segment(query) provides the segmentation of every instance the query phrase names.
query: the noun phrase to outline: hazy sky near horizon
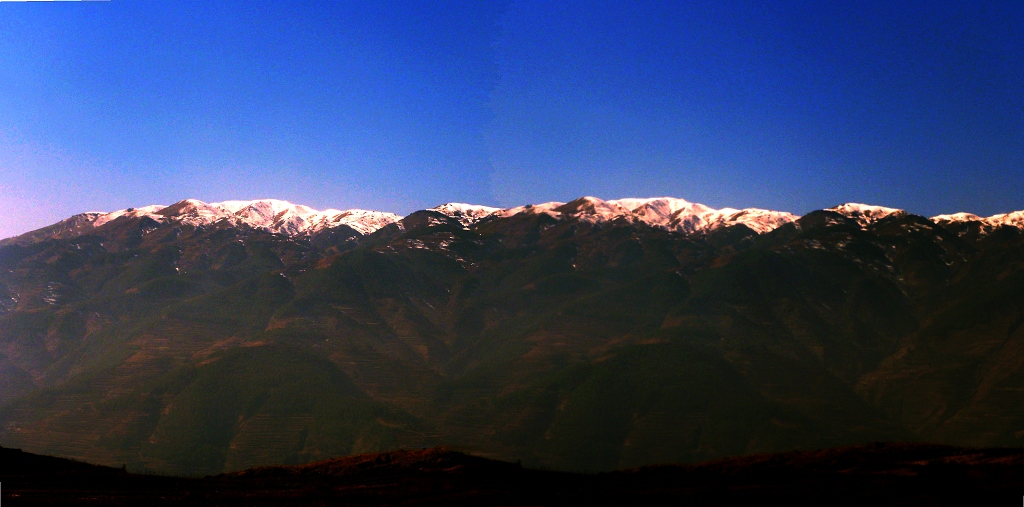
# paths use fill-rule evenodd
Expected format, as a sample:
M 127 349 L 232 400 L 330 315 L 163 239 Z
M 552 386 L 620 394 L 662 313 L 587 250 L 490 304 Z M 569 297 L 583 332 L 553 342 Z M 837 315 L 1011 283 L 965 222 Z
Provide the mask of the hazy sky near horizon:
M 843 2 L 603 1 L 245 2 L 114 0 L 108 2 L 0 3 L 0 238 L 31 230 L 78 212 L 170 203 L 187 197 L 211 201 L 273 197 L 321 208 L 364 208 L 405 213 L 451 201 L 507 206 L 595 195 L 602 198 L 675 196 L 717 207 L 761 207 L 799 213 L 852 201 L 899 207 L 921 215 L 966 211 L 987 215 L 1024 208 L 1024 2 L 855 1 Z

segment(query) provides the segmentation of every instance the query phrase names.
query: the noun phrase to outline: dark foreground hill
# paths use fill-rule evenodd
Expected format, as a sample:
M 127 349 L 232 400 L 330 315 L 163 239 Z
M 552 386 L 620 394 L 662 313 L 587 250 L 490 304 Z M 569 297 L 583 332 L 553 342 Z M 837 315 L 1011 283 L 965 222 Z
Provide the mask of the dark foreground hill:
M 474 457 L 442 448 L 356 456 L 293 467 L 267 467 L 211 477 L 191 479 L 135 475 L 117 469 L 28 454 L 17 450 L 0 449 L 0 477 L 4 505 L 216 506 L 307 505 L 738 505 L 778 504 L 795 505 L 966 505 L 1017 500 L 1024 490 L 1024 451 L 1017 449 L 966 449 L 941 446 L 904 444 L 878 444 L 846 448 L 745 457 L 687 466 L 663 466 L 591 475 L 532 470 L 514 464 Z

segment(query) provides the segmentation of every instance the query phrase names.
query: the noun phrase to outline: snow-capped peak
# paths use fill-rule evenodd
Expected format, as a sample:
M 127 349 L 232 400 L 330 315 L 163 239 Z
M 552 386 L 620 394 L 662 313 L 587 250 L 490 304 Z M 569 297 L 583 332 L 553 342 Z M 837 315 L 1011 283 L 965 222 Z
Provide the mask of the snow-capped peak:
M 159 205 L 151 205 L 138 208 L 129 208 L 109 213 L 99 213 L 93 224 L 94 227 L 99 227 L 115 219 L 123 216 L 134 217 L 141 217 L 145 216 L 158 221 L 162 221 L 164 217 L 156 214 L 167 206 Z
M 855 203 L 847 203 L 827 209 L 827 211 L 832 211 L 856 220 L 862 225 L 867 225 L 881 219 L 889 216 L 906 214 L 905 210 L 880 206 Z
M 211 204 L 211 206 L 219 208 L 230 214 L 232 219 L 240 221 L 252 227 L 290 235 L 298 234 L 307 230 L 312 223 L 319 222 L 321 217 L 316 215 L 323 213 L 307 206 L 293 204 L 287 201 L 272 199 L 261 199 L 250 201 L 227 201 Z M 335 212 L 338 210 L 328 210 L 328 212 Z
M 287 235 L 306 235 L 344 225 L 366 235 L 402 218 L 392 213 L 356 209 L 346 210 L 327 209 L 323 211 L 277 199 L 237 200 L 209 203 L 193 199 L 187 199 L 168 206 L 156 205 L 99 214 L 93 222 L 93 227 L 99 227 L 121 217 L 147 217 L 160 222 L 170 221 L 195 226 L 201 226 L 224 222 L 234 225 L 244 224 L 254 228 Z
M 486 217 L 506 218 L 522 214 L 546 214 L 558 220 L 569 219 L 593 224 L 623 221 L 688 234 L 708 232 L 724 227 L 743 225 L 758 233 L 767 232 L 799 218 L 791 213 L 754 208 L 739 209 L 729 208 L 715 209 L 705 205 L 673 197 L 602 199 L 590 195 L 568 202 L 550 202 L 507 209 L 456 202 L 448 203 L 429 209 L 457 219 L 467 227 Z M 121 218 L 145 218 L 161 223 L 173 223 L 200 226 L 222 223 L 235 226 L 242 225 L 290 236 L 306 236 L 342 226 L 346 226 L 364 235 L 401 220 L 401 216 L 391 213 L 358 209 L 342 210 L 333 209 L 321 210 L 277 199 L 237 200 L 209 203 L 194 199 L 187 199 L 168 206 L 158 205 L 124 209 L 108 213 L 94 212 L 80 214 L 79 227 L 102 227 Z M 1024 210 L 985 217 L 963 212 L 933 216 L 931 221 L 941 224 L 964 222 L 979 222 L 983 234 L 1001 226 L 1011 226 L 1024 229 Z M 889 216 L 906 214 L 905 210 L 857 203 L 847 203 L 827 209 L 867 225 Z
M 981 217 L 977 215 L 963 212 L 951 214 L 939 215 L 932 217 L 931 220 L 939 224 L 943 224 L 969 222 L 977 222 L 981 224 L 982 228 L 982 232 L 988 232 L 998 227 L 1005 226 L 1024 228 L 1024 211 L 1015 211 L 1013 212 L 994 215 L 987 217 Z
M 799 217 L 791 213 L 754 208 L 748 208 L 739 210 L 730 208 L 724 208 L 719 210 L 712 210 L 700 215 L 706 222 L 705 229 L 713 230 L 722 227 L 727 227 L 741 224 L 760 234 L 768 232 L 788 223 L 796 221 Z
M 730 208 L 714 209 L 705 205 L 671 197 L 645 198 L 627 198 L 605 201 L 595 197 L 587 196 L 567 203 L 553 202 L 536 205 L 527 205 L 500 211 L 497 215 L 507 217 L 522 213 L 544 213 L 556 218 L 567 216 L 590 223 L 609 222 L 620 218 L 654 227 L 685 233 L 707 232 L 719 228 L 743 224 L 758 233 L 770 231 L 786 223 L 795 221 L 798 217 L 790 213 L 751 208 L 741 210 Z
M 981 217 L 974 214 L 963 212 L 958 212 L 958 213 L 938 215 L 930 218 L 931 220 L 938 223 L 959 222 L 980 221 L 985 220 Z
M 467 226 L 495 213 L 502 210 L 499 208 L 463 203 L 451 202 L 429 209 L 456 219 L 465 226 Z
M 306 218 L 309 224 L 302 232 L 310 234 L 342 225 L 348 226 L 363 235 L 367 235 L 390 224 L 397 222 L 404 217 L 393 213 L 358 209 L 341 210 L 330 209 L 316 213 Z
M 299 215 L 307 215 L 316 213 L 316 210 L 307 206 L 293 204 L 287 201 L 275 199 L 261 199 L 252 201 L 236 200 L 225 201 L 211 204 L 236 215 L 243 212 L 250 213 L 255 213 L 266 216 L 273 216 L 282 213 L 289 213 Z
M 556 210 L 567 203 L 553 201 L 539 204 L 529 204 L 512 208 L 505 209 L 495 212 L 496 216 L 505 218 L 520 214 L 547 214 L 556 218 L 560 218 L 562 214 Z
M 631 210 L 621 205 L 614 201 L 607 201 L 591 196 L 585 196 L 558 207 L 556 210 L 562 213 L 572 215 L 583 221 L 596 222 L 602 222 L 609 221 L 624 217 L 631 217 Z
M 987 221 L 994 226 L 1002 226 L 1002 225 L 1018 227 L 1019 228 L 1024 228 L 1024 211 L 1015 211 L 1009 213 L 994 215 L 985 219 Z
M 697 220 L 689 219 L 714 210 L 704 205 L 690 202 L 682 199 L 667 197 L 641 199 L 635 198 L 627 198 L 610 201 L 628 209 L 640 220 L 651 225 L 667 228 L 679 228 L 688 232 L 695 232 Z
M 223 220 L 227 220 L 231 218 L 232 214 L 226 210 L 218 206 L 209 204 L 195 199 L 186 199 L 166 207 L 155 213 L 168 219 L 172 219 L 177 222 L 196 226 L 209 224 Z
M 555 218 L 560 219 L 567 215 L 582 221 L 592 223 L 612 221 L 617 218 L 630 216 L 632 211 L 613 201 L 607 201 L 591 196 L 586 196 L 566 203 L 556 201 L 538 204 L 529 204 L 499 211 L 497 215 L 503 217 L 508 217 L 520 214 L 546 214 Z

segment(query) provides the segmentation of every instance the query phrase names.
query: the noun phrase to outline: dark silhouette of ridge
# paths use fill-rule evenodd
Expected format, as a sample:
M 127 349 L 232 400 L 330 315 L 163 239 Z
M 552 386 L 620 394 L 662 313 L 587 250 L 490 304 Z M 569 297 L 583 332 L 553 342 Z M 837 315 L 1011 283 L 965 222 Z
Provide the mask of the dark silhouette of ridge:
M 598 474 L 579 474 L 526 469 L 516 464 L 471 456 L 445 448 L 397 451 L 340 458 L 299 466 L 264 467 L 203 478 L 179 478 L 130 474 L 118 469 L 0 448 L 0 477 L 5 505 L 185 505 L 189 506 L 340 505 L 736 505 L 766 502 L 800 505 L 967 505 L 1018 498 L 1024 490 L 1024 449 L 970 449 L 924 444 L 872 444 L 842 448 L 740 457 L 693 465 L 664 465 Z
M 0 477 L 16 477 L 44 475 L 70 476 L 77 475 L 124 475 L 125 471 L 115 468 L 90 464 L 70 459 L 38 455 L 15 449 L 0 447 Z

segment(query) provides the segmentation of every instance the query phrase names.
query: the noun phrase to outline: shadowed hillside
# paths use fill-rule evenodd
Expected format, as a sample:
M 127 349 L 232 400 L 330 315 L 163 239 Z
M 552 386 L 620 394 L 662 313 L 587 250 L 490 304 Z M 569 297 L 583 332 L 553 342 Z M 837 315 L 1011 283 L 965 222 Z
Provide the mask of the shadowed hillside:
M 496 213 L 471 222 L 426 209 L 364 236 L 347 227 L 344 235 L 292 236 L 223 221 L 201 225 L 125 215 L 91 230 L 78 223 L 4 242 L 0 251 L 0 440 L 4 445 L 145 472 L 184 475 L 214 474 L 273 464 L 299 465 L 341 455 L 446 445 L 528 466 L 570 471 L 606 471 L 662 463 L 695 463 L 730 456 L 843 446 L 875 441 L 926 441 L 952 445 L 1016 447 L 1024 440 L 1024 410 L 1016 397 L 1024 386 L 1024 234 L 1014 226 L 967 228 L 900 212 L 868 220 L 826 209 L 762 233 L 740 223 L 686 234 L 615 216 L 604 221 L 568 214 L 600 205 L 590 198 L 562 206 L 563 216 L 542 212 Z

